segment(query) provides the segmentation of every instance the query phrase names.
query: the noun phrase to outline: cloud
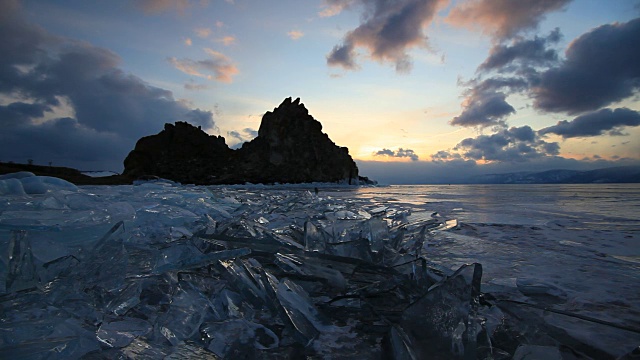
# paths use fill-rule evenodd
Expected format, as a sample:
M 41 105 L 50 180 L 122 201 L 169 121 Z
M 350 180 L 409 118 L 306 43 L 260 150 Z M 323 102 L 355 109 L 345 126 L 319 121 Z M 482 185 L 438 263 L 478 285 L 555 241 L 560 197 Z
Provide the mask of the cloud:
M 352 1 L 329 1 L 325 3 L 332 9 L 342 9 L 357 4 L 364 7 L 362 23 L 356 28 L 348 32 L 340 45 L 336 45 L 327 56 L 327 64 L 331 66 L 339 66 L 348 70 L 358 69 L 356 58 L 358 54 L 356 49 L 365 48 L 370 58 L 381 63 L 394 63 L 397 72 L 409 72 L 412 66 L 411 59 L 406 51 L 416 47 L 427 47 L 427 37 L 424 33 L 424 28 L 431 23 L 436 12 L 448 0 L 406 0 L 390 1 L 368 0 Z
M 207 6 L 208 1 L 198 0 L 200 1 L 178 0 L 136 0 L 135 2 L 136 6 L 146 14 L 157 14 L 166 12 L 171 11 L 176 11 L 181 14 L 184 14 L 186 10 L 193 6 L 193 3 L 198 4 L 201 6 Z
M 564 120 L 559 122 L 555 125 L 539 130 L 540 135 L 553 134 L 559 135 L 565 138 L 584 137 L 599 136 L 607 133 L 611 135 L 621 135 L 621 129 L 625 127 L 631 127 L 640 126 L 640 112 L 635 111 L 627 108 L 618 108 L 614 110 L 608 109 L 604 109 L 579 116 L 571 121 Z
M 293 40 L 297 40 L 304 36 L 304 34 L 302 31 L 296 30 L 292 30 L 287 33 L 287 35 Z
M 488 57 L 478 68 L 479 77 L 463 84 L 470 87 L 465 91 L 465 98 L 462 104 L 463 110 L 461 114 L 451 120 L 450 125 L 470 127 L 506 126 L 506 119 L 516 111 L 507 101 L 507 96 L 514 93 L 528 92 L 539 76 L 540 69 L 559 63 L 557 51 L 548 47 L 557 43 L 561 37 L 559 30 L 555 29 L 547 37 L 540 37 L 536 36 L 532 39 L 519 38 L 512 41 L 508 45 L 498 44 L 493 46 Z M 490 77 L 482 79 L 488 73 Z
M 175 99 L 170 91 L 151 86 L 139 78 L 120 69 L 121 60 L 114 52 L 85 43 L 54 36 L 42 29 L 24 21 L 17 7 L 7 12 L 6 6 L 0 17 L 0 85 L 0 95 L 7 103 L 0 108 L 0 152 L 4 158 L 23 162 L 27 157 L 42 162 L 52 161 L 69 166 L 80 166 L 84 168 L 100 168 L 107 165 L 111 171 L 121 169 L 124 158 L 139 138 L 160 131 L 164 123 L 187 119 L 209 128 L 214 125 L 212 112 L 190 108 Z M 63 102 L 72 108 L 73 117 L 60 117 L 47 120 L 42 117 L 46 114 L 51 115 Z
M 338 14 L 351 5 L 357 1 L 355 0 L 323 0 L 322 10 L 318 13 L 320 17 L 329 17 L 334 16 Z
M 491 162 L 524 162 L 543 157 L 551 156 L 555 156 L 559 154 L 559 145 L 555 142 L 547 142 L 541 139 L 539 135 L 530 127 L 526 125 L 521 127 L 512 127 L 507 129 L 503 129 L 491 135 L 480 135 L 474 138 L 466 138 L 459 143 L 450 151 L 441 151 L 431 156 L 433 161 L 469 160 Z
M 487 59 L 478 68 L 479 71 L 489 71 L 491 70 L 504 71 L 503 68 L 509 66 L 514 63 L 518 63 L 519 67 L 526 66 L 546 66 L 555 64 L 558 60 L 558 55 L 556 51 L 548 48 L 548 46 L 559 42 L 562 37 L 558 28 L 557 28 L 546 37 L 541 37 L 535 36 L 534 39 L 528 40 L 520 38 L 513 41 L 510 45 L 498 44 L 493 46 Z
M 466 2 L 461 2 L 451 10 L 447 18 L 448 22 L 454 25 L 474 29 L 480 28 L 486 33 L 500 40 L 511 38 L 523 31 L 537 28 L 539 22 L 544 19 L 547 13 L 560 10 L 572 0 L 471 0 Z
M 492 91 L 473 91 L 471 95 L 466 98 L 462 105 L 464 109 L 462 113 L 458 116 L 453 118 L 449 124 L 456 126 L 473 127 L 505 126 L 505 120 L 510 114 L 515 113 L 515 109 L 511 105 L 506 102 L 506 96 L 504 93 Z
M 203 38 L 207 38 L 212 34 L 212 30 L 210 28 L 206 28 L 202 27 L 204 28 L 198 28 L 194 29 L 194 33 L 199 37 Z
M 399 148 L 397 151 L 393 151 L 389 149 L 383 148 L 385 149 L 380 150 L 375 153 L 374 152 L 374 156 L 384 156 L 402 158 L 409 158 L 413 161 L 418 161 L 419 159 L 418 155 L 416 154 L 415 154 L 414 150 L 408 149 Z
M 193 91 L 197 91 L 204 90 L 208 88 L 208 86 L 204 84 L 198 84 L 193 81 L 191 81 L 189 82 L 184 84 L 184 88 L 187 90 Z
M 184 43 L 187 46 L 191 46 L 192 44 L 192 39 L 190 38 L 185 38 Z
M 557 28 L 544 38 L 536 36 L 532 39 L 516 38 L 507 45 L 501 44 L 494 45 L 489 56 L 478 68 L 478 77 L 464 84 L 471 87 L 466 90 L 462 113 L 451 121 L 452 125 L 485 127 L 495 125 L 506 124 L 506 120 L 515 110 L 506 102 L 509 94 L 519 93 L 532 100 L 534 109 L 543 112 L 577 114 L 594 111 L 636 95 L 640 87 L 640 51 L 636 43 L 640 35 L 640 18 L 624 23 L 615 23 L 594 28 L 571 42 L 562 59 L 554 48 L 561 36 Z
M 15 102 L 5 106 L 0 106 L 0 127 L 15 125 L 21 125 L 29 122 L 34 118 L 38 118 L 43 117 L 45 112 L 50 111 L 51 107 L 47 105 L 35 103 L 33 104 L 21 102 Z
M 239 73 L 239 71 L 231 59 L 221 53 L 208 48 L 203 49 L 209 56 L 209 58 L 204 60 L 180 59 L 173 57 L 167 59 L 175 68 L 189 75 L 201 77 L 209 79 L 215 79 L 220 82 L 231 83 L 233 80 L 233 76 Z M 212 75 L 206 73 L 214 73 Z
M 227 134 L 230 138 L 235 139 L 239 142 L 231 147 L 234 148 L 239 148 L 243 143 L 251 140 L 258 136 L 258 131 L 250 128 L 246 128 L 240 131 L 235 131 L 235 130 L 227 132 Z
M 625 23 L 608 24 L 596 28 L 574 40 L 566 51 L 566 58 L 560 66 L 548 70 L 541 74 L 538 84 L 532 89 L 535 107 L 541 110 L 551 112 L 565 112 L 572 114 L 599 109 L 632 96 L 640 89 L 640 47 L 637 42 L 640 37 L 640 17 Z
M 236 38 L 233 36 L 228 35 L 218 39 L 216 39 L 216 42 L 220 42 L 227 46 L 234 44 L 236 42 Z

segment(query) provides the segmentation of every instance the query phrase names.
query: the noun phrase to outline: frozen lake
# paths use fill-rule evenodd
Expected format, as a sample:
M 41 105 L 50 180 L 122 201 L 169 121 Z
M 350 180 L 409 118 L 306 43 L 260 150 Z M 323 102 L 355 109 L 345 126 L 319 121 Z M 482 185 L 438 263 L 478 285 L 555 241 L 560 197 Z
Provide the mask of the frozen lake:
M 535 280 L 555 287 L 564 294 L 562 301 L 554 304 L 555 308 L 591 316 L 640 329 L 640 184 L 580 184 L 576 185 L 456 185 L 394 186 L 379 188 L 365 188 L 333 195 L 384 203 L 398 203 L 417 211 L 438 212 L 459 220 L 459 230 L 439 233 L 432 238 L 427 251 L 427 257 L 434 262 L 453 269 L 465 263 L 478 262 L 483 264 L 483 291 L 497 290 L 501 286 L 514 287 L 517 278 Z M 640 335 L 563 316 L 547 314 L 550 320 L 570 329 L 583 339 L 603 347 L 618 346 L 628 349 L 640 345 Z
M 617 358 L 640 344 L 640 185 L 471 185 L 341 188 L 305 186 L 197 187 L 153 182 L 136 186 L 71 186 L 50 181 L 38 187 L 40 194 L 0 195 L 0 355 L 33 358 L 77 358 L 93 354 L 109 357 L 219 356 L 343 358 L 392 356 L 399 358 L 411 353 L 468 356 L 483 358 L 527 358 L 522 354 L 531 353 L 553 359 L 575 352 L 594 358 Z M 482 263 L 481 291 L 486 294 L 479 308 L 475 295 L 463 295 L 454 309 L 434 300 L 461 289 L 473 293 L 476 271 L 463 264 Z M 424 329 L 438 329 L 436 347 L 415 337 Z M 411 318 L 424 316 L 424 309 L 446 315 L 443 321 L 423 318 L 417 326 Z M 420 272 L 419 259 L 435 271 Z

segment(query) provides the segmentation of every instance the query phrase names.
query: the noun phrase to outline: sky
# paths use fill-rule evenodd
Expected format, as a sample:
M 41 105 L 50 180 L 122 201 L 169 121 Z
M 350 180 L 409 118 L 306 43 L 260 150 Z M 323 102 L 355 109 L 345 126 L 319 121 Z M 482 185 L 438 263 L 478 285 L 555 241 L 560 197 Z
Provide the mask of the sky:
M 31 1 L 2 0 L 0 10 L 0 161 L 75 167 L 82 170 L 123 171 L 123 160 L 139 138 L 160 132 L 165 124 L 183 120 L 202 127 L 209 134 L 223 136 L 233 149 L 256 136 L 262 115 L 278 106 L 286 97 L 299 98 L 336 144 L 348 147 L 362 174 L 384 183 L 453 182 L 479 174 L 556 169 L 587 169 L 640 164 L 640 1 L 634 0 L 234 0 Z

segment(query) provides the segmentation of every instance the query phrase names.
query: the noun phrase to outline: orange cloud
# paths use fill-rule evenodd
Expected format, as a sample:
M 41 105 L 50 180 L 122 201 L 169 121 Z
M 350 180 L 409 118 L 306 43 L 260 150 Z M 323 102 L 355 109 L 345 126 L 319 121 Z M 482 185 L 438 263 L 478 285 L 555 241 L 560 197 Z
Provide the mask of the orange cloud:
M 209 58 L 204 60 L 180 59 L 173 57 L 167 59 L 175 68 L 189 75 L 205 78 L 211 80 L 215 79 L 215 80 L 226 83 L 231 83 L 233 80 L 233 76 L 239 73 L 238 69 L 231 59 L 225 55 L 221 53 L 205 47 L 204 51 L 209 55 Z
M 291 39 L 296 40 L 297 40 L 304 36 L 304 34 L 302 31 L 296 30 L 291 30 L 293 31 L 289 31 L 287 34 Z
M 215 41 L 223 43 L 226 47 L 235 43 L 236 39 L 234 36 L 225 36 L 223 37 L 218 39 Z
M 349 1 L 335 0 L 325 0 L 323 5 L 323 9 L 317 14 L 321 17 L 330 17 L 334 16 L 338 14 L 348 7 L 350 3 Z
M 194 31 L 196 35 L 202 38 L 206 38 L 210 36 L 212 32 L 213 31 L 209 28 L 195 28 Z
M 192 41 L 191 38 L 187 38 L 184 40 L 184 44 L 187 46 L 191 46 L 192 45 Z
M 572 0 L 547 0 L 543 1 L 537 0 L 470 0 L 470 1 L 462 3 L 453 8 L 446 19 L 447 22 L 455 26 L 464 27 L 472 29 L 480 29 L 485 33 L 490 35 L 498 39 L 506 39 L 512 37 L 522 30 L 532 29 L 536 28 L 538 24 L 545 16 L 549 12 L 559 10 Z

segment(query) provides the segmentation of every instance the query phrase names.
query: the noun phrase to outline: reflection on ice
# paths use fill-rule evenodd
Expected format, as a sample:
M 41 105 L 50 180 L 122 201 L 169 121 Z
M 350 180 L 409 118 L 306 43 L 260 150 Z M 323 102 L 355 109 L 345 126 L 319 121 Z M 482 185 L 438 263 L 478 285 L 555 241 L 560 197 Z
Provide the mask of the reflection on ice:
M 538 354 L 555 357 L 574 351 L 594 358 L 607 353 L 554 325 L 539 309 L 519 306 L 518 301 L 546 306 L 569 300 L 566 289 L 536 278 L 518 275 L 509 281 L 492 278 L 481 294 L 482 266 L 477 263 L 452 267 L 442 249 L 455 250 L 455 246 L 465 246 L 464 254 L 487 251 L 455 219 L 412 203 L 380 198 L 345 197 L 328 194 L 315 195 L 306 190 L 255 190 L 182 186 L 167 182 L 145 183 L 135 186 L 69 188 L 53 180 L 30 181 L 46 185 L 43 193 L 18 191 L 15 177 L 0 183 L 8 194 L 0 207 L 0 358 L 303 358 L 391 358 L 400 359 L 445 358 L 475 359 L 525 358 Z

